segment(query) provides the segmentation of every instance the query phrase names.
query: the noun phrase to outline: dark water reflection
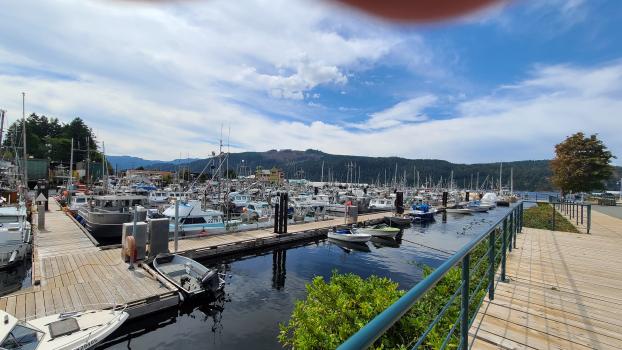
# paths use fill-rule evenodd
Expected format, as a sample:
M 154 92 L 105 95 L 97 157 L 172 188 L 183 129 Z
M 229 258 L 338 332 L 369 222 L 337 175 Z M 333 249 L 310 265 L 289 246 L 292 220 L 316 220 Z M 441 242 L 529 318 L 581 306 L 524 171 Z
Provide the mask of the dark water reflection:
M 306 294 L 305 284 L 317 276 L 330 277 L 333 270 L 354 273 L 364 277 L 374 274 L 388 277 L 399 283 L 401 288 L 408 289 L 421 280 L 421 265 L 439 266 L 446 258 L 507 212 L 509 208 L 498 208 L 488 213 L 466 216 L 448 214 L 445 221 L 439 214 L 435 223 L 416 225 L 406 230 L 394 241 L 375 239 L 365 245 L 344 244 L 325 240 L 314 241 L 295 246 L 283 247 L 249 255 L 202 261 L 206 265 L 227 272 L 225 294 L 215 302 L 199 302 L 180 310 L 171 310 L 139 320 L 129 322 L 103 344 L 101 348 L 164 349 L 176 347 L 210 349 L 268 349 L 281 348 L 276 338 L 279 329 L 278 325 L 288 320 L 296 300 L 304 298 Z

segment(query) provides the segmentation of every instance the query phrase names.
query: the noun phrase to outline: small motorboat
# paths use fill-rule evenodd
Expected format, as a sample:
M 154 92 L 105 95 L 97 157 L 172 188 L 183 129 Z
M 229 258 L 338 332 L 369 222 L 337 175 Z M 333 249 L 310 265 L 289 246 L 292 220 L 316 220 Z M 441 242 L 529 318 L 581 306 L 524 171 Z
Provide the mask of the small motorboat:
M 445 211 L 447 213 L 462 214 L 466 215 L 470 215 L 475 211 L 473 211 L 469 209 L 464 206 L 460 205 L 454 205 L 454 206 L 446 208 Z
M 109 310 L 90 310 L 78 312 L 61 313 L 34 319 L 27 322 L 20 321 L 8 313 L 0 310 L 0 349 L 31 349 L 35 350 L 68 349 L 85 349 L 93 347 L 121 326 L 130 315 L 122 309 L 111 309 Z
M 389 216 L 385 216 L 384 219 L 384 223 L 392 227 L 403 228 L 409 227 L 411 223 L 411 219 L 408 217 Z
M 425 203 L 419 203 L 412 206 L 411 212 L 407 215 L 411 217 L 412 221 L 430 221 L 434 220 L 434 216 L 437 212 L 437 209 L 432 207 Z
M 353 232 L 351 229 L 345 228 L 339 228 L 328 232 L 328 238 L 342 241 L 351 242 L 357 242 L 362 243 L 366 242 L 370 240 L 372 236 L 370 234 L 366 233 Z
M 199 295 L 205 292 L 215 293 L 221 290 L 224 286 L 225 282 L 221 277 L 217 270 L 210 269 L 192 259 L 182 256 L 174 254 L 158 254 L 153 262 L 154 268 L 166 279 L 174 285 L 186 296 L 191 297 Z
M 390 226 L 386 224 L 379 224 L 372 227 L 358 228 L 356 230 L 357 233 L 365 233 L 375 237 L 395 238 L 395 237 L 401 230 L 398 228 Z

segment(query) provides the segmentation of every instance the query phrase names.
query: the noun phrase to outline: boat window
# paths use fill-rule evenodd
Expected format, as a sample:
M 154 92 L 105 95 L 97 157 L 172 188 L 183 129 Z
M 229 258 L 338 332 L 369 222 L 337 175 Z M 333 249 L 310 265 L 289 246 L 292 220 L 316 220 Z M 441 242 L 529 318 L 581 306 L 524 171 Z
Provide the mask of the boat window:
M 254 205 L 248 205 L 248 209 L 253 210 L 255 209 Z
M 0 223 L 12 223 L 19 222 L 19 218 L 16 216 L 0 216 Z
M 36 349 L 39 343 L 40 332 L 28 327 L 22 326 L 24 325 L 17 324 L 11 331 L 0 345 L 0 348 L 7 349 L 15 349 L 32 350 Z

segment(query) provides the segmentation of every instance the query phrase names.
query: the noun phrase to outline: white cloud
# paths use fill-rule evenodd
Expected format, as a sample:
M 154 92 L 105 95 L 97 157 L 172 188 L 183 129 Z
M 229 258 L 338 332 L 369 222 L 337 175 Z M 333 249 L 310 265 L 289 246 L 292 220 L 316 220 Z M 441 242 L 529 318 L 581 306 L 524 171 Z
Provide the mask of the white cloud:
M 310 90 L 321 85 L 334 86 L 334 92 L 355 92 L 347 88 L 352 70 L 362 69 L 387 57 L 402 57 L 412 70 L 443 76 L 422 39 L 416 35 L 379 27 L 376 23 L 351 17 L 316 1 L 232 1 L 217 0 L 149 6 L 143 3 L 130 3 L 63 0 L 52 2 L 30 0 L 3 4 L 0 19 L 0 100 L 12 121 L 21 114 L 21 91 L 27 91 L 27 110 L 66 120 L 81 115 L 95 130 L 110 154 L 130 154 L 152 159 L 205 156 L 216 149 L 222 123 L 226 136 L 230 123 L 232 151 L 283 148 L 318 148 L 331 153 L 380 156 L 393 155 L 422 158 L 440 158 L 459 162 L 551 158 L 554 143 L 579 130 L 599 133 L 615 154 L 622 155 L 622 139 L 617 135 L 622 128 L 622 62 L 594 67 L 554 65 L 536 67 L 527 79 L 502 86 L 483 97 L 462 96 L 453 100 L 430 94 L 407 99 L 385 110 L 371 113 L 365 122 L 345 124 L 321 115 L 328 111 Z M 429 107 L 450 109 L 455 106 L 455 116 L 435 121 Z M 297 100 L 305 96 L 315 102 L 303 103 Z M 356 104 L 341 113 L 356 112 Z
M 394 127 L 405 123 L 420 122 L 427 120 L 429 118 L 423 112 L 425 108 L 429 107 L 435 104 L 437 100 L 436 96 L 428 94 L 400 102 L 390 108 L 377 112 L 371 114 L 369 119 L 366 122 L 358 124 L 354 124 L 353 126 L 360 129 L 380 129 Z

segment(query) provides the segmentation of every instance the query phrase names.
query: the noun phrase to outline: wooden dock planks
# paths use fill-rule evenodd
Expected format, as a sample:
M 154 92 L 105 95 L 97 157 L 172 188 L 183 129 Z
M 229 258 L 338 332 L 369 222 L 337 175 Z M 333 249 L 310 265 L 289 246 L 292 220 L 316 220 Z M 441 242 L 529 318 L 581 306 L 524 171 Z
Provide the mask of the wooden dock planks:
M 535 349 L 622 349 L 622 253 L 622 220 L 593 211 L 591 235 L 577 234 L 524 228 L 517 240 L 518 248 L 508 255 L 507 268 L 508 283 L 498 283 L 493 301 L 485 299 L 470 330 L 471 348 Z

